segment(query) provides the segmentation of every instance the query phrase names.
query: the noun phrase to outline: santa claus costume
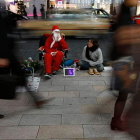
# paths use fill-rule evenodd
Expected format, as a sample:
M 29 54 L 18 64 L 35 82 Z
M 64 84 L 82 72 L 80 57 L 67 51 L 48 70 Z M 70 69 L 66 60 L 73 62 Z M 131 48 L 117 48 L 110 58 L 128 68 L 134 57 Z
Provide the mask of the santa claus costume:
M 68 46 L 62 36 L 60 36 L 60 30 L 58 26 L 56 24 L 54 27 L 53 25 L 52 31 L 52 35 L 49 36 L 46 41 L 45 45 L 44 49 L 45 47 L 45 50 L 46 54 L 44 55 L 45 67 L 45 77 L 50 78 L 51 78 L 52 71 L 51 70 L 52 61 L 53 61 L 53 65 L 52 70 L 53 68 L 53 73 L 55 76 L 57 69 L 58 71 L 63 58 L 63 54 L 62 51 L 59 50 L 67 50 L 68 48 Z

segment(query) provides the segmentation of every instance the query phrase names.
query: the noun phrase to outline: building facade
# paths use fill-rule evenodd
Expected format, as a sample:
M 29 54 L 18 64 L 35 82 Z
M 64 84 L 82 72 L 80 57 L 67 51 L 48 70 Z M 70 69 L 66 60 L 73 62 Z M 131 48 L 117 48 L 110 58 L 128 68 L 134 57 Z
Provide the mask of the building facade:
M 16 3 L 14 6 L 15 1 L 23 1 L 26 6 L 27 15 L 29 16 L 33 16 L 33 5 L 35 5 L 37 9 L 37 15 L 40 16 L 41 16 L 40 9 L 41 8 L 40 4 L 44 4 L 45 6 L 45 10 L 49 9 L 51 6 L 51 5 L 55 8 L 69 9 L 72 8 L 76 9 L 87 8 L 96 8 L 103 9 L 112 15 L 114 7 L 116 8 L 117 15 L 118 14 L 120 7 L 121 3 L 125 0 L 5 0 L 6 2 L 10 1 L 11 5 L 10 6 L 11 11 L 15 12 L 15 14 L 17 10 L 16 7 Z M 137 8 L 132 8 L 132 15 L 139 15 L 140 13 L 140 2 L 139 0 Z

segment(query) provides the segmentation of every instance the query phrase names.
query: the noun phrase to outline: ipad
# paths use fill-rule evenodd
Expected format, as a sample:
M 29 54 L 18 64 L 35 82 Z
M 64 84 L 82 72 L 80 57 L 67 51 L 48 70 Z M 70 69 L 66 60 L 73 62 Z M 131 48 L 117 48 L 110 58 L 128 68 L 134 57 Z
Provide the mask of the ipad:
M 75 76 L 75 68 L 64 68 L 64 76 Z

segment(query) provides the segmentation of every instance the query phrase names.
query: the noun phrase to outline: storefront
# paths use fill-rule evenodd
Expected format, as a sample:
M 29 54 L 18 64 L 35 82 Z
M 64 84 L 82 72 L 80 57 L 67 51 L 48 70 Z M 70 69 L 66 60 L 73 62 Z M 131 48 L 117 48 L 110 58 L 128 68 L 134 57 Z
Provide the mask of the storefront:
M 137 10 L 136 14 L 139 15 L 140 15 L 140 0 L 138 1 Z
M 123 1 L 124 0 L 94 0 L 94 8 L 98 8 L 103 9 L 109 13 L 111 13 L 112 14 L 114 6 L 116 8 L 116 12 L 118 13 L 120 6 Z
M 11 11 L 17 13 L 18 10 L 17 1 L 23 1 L 24 5 L 26 5 L 26 7 L 25 9 L 27 13 L 27 16 L 33 16 L 33 5 L 35 5 L 37 10 L 37 15 L 40 16 L 41 16 L 40 10 L 41 8 L 41 4 L 42 4 L 46 5 L 44 7 L 45 10 L 50 9 L 51 5 L 55 8 L 62 9 L 69 9 L 74 8 L 72 9 L 89 8 L 96 8 L 103 9 L 112 15 L 114 7 L 116 8 L 116 11 L 117 15 L 120 9 L 120 7 L 121 3 L 125 0 L 5 0 L 7 4 L 7 8 L 9 6 Z M 137 11 L 136 8 L 132 8 L 132 15 L 139 15 L 140 13 L 140 0 L 139 0 L 137 8 Z

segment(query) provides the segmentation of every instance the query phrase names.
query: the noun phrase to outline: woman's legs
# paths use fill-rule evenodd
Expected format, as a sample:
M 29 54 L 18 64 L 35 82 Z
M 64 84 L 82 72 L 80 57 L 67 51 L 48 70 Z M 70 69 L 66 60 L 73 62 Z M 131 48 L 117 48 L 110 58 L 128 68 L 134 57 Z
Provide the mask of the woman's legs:
M 45 66 L 45 73 L 47 73 L 51 74 L 52 73 L 51 70 L 51 66 L 53 58 L 51 54 L 46 53 L 44 56 Z
M 55 54 L 57 55 L 53 57 L 54 62 L 53 63 L 53 70 L 57 71 L 58 70 L 59 70 L 61 62 L 62 62 L 63 57 L 63 53 L 60 51 L 59 51 Z
M 89 67 L 91 67 L 89 63 L 83 60 L 79 60 L 78 65 L 79 65 L 81 70 L 89 70 Z
M 129 93 L 125 93 L 119 92 L 119 96 L 115 104 L 114 113 L 114 119 L 116 120 L 120 120 L 121 118 L 121 116 L 123 112 L 126 102 L 128 94 Z
M 100 64 L 96 65 L 96 68 L 98 72 L 102 72 L 104 69 L 104 68 L 103 64 Z
M 122 120 L 121 119 L 122 114 L 125 106 L 128 94 L 128 93 L 123 92 L 119 92 L 119 96 L 115 104 L 114 111 L 114 117 L 112 118 L 111 125 L 111 129 L 113 130 L 117 130 L 124 131 L 125 130 L 125 126 Z

